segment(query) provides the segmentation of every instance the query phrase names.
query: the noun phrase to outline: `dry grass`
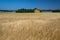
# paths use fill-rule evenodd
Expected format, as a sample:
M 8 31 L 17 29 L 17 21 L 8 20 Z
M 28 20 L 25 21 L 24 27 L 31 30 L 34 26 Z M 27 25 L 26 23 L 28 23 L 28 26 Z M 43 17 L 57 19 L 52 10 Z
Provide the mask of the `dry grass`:
M 24 14 L 26 15 L 20 14 L 0 14 L 0 26 L 1 24 L 0 29 L 0 33 L 1 37 L 0 35 L 0 40 L 60 40 L 60 34 L 59 36 L 60 32 L 60 14 L 59 13 L 55 14 L 50 14 L 46 13 L 48 14 Z

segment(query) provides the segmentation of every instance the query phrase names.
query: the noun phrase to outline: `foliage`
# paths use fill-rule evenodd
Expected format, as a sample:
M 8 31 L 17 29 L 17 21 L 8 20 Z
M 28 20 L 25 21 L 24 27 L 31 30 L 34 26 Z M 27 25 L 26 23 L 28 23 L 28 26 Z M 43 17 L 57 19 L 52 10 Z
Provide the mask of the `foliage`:
M 18 13 L 33 13 L 35 11 L 32 9 L 27 9 L 21 8 L 23 9 L 19 9 L 15 12 Z
M 51 12 L 60 12 L 60 10 L 58 9 L 54 10 Z

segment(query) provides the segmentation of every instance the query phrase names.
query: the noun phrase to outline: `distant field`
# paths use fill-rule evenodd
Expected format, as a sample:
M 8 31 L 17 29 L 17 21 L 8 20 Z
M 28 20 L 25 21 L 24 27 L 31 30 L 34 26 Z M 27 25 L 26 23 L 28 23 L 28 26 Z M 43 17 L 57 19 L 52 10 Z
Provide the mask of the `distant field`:
M 0 13 L 0 40 L 60 40 L 60 13 L 44 12 L 40 13 L 16 13 L 12 12 L 14 13 Z

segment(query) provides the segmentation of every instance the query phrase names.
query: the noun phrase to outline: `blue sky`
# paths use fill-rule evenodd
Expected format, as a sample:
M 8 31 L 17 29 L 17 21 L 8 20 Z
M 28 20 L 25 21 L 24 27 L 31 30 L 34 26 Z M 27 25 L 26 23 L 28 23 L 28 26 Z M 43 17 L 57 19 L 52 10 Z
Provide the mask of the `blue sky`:
M 43 9 L 47 10 L 48 9 L 53 9 L 51 10 L 56 9 L 60 9 L 60 0 L 0 0 L 0 9 L 5 10 L 14 10 L 22 8 L 28 8 L 28 9 L 32 8 L 30 9 L 34 8 L 38 8 L 42 10 Z

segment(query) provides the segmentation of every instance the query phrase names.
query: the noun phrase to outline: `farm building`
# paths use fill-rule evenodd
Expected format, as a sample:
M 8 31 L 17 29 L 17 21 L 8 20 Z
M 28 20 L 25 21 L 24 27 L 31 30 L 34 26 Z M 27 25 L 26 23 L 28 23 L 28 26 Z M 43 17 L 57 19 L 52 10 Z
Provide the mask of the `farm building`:
M 34 9 L 34 13 L 40 13 L 40 10 L 36 8 Z

